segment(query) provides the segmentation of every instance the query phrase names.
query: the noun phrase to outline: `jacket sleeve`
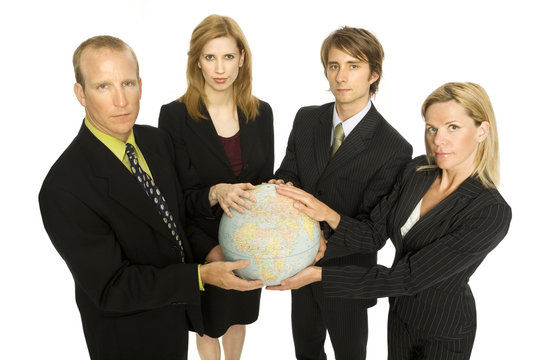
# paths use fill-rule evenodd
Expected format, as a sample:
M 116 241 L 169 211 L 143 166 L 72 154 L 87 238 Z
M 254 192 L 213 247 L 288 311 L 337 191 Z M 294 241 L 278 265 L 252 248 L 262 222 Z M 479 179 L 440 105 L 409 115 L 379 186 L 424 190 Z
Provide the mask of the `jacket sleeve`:
M 123 230 L 114 228 L 98 213 L 76 195 L 58 187 L 49 185 L 43 187 L 39 195 L 40 208 L 45 228 L 53 244 L 68 266 L 76 283 L 97 306 L 105 311 L 127 312 L 152 309 L 176 303 L 199 304 L 199 293 L 197 265 L 176 263 L 159 266 L 152 264 L 138 264 L 132 263 L 118 239 Z
M 444 236 L 433 241 L 428 245 L 416 251 L 406 253 L 389 268 L 379 265 L 369 268 L 350 266 L 340 268 L 334 267 L 323 267 L 323 287 L 326 295 L 350 298 L 373 298 L 408 295 L 413 295 L 473 266 L 478 266 L 489 252 L 494 249 L 507 233 L 511 218 L 511 210 L 508 205 L 501 203 L 492 203 L 479 209 L 465 218 Z
M 277 179 L 281 179 L 287 182 L 291 182 L 297 187 L 301 187 L 300 181 L 299 181 L 296 156 L 296 146 L 295 142 L 296 138 L 297 124 L 301 115 L 301 108 L 297 113 L 294 121 L 293 126 L 288 139 L 285 156 L 279 168 L 275 173 L 274 178 Z
M 346 248 L 353 253 L 362 253 L 366 254 L 373 253 L 382 248 L 388 239 L 387 222 L 388 216 L 399 196 L 403 182 L 402 180 L 407 162 L 410 162 L 410 152 L 404 151 L 398 151 L 396 156 L 392 161 L 388 161 L 377 173 L 371 181 L 369 186 L 362 200 L 363 204 L 358 208 L 365 209 L 371 209 L 370 213 L 361 212 L 352 217 L 340 214 L 341 220 L 334 232 L 330 232 L 329 240 L 329 246 L 334 246 Z M 409 164 L 409 168 L 413 165 Z

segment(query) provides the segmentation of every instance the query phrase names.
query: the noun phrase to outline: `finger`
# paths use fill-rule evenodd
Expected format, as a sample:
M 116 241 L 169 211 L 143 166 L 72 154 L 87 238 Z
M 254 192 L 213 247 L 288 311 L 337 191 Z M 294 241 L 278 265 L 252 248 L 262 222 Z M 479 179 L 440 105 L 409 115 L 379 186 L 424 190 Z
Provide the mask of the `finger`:
M 236 278 L 233 283 L 232 286 L 233 288 L 238 289 L 242 291 L 247 291 L 261 288 L 264 286 L 261 280 L 246 280 L 238 278 Z
M 232 212 L 230 211 L 228 206 L 227 206 L 225 202 L 221 201 L 219 202 L 220 206 L 224 212 L 228 217 L 232 218 L 233 216 Z
M 245 187 L 245 189 L 252 190 L 256 188 L 253 184 L 249 183 L 244 183 Z
M 266 289 L 269 290 L 278 290 L 282 291 L 286 290 L 290 290 L 291 289 L 287 288 L 280 284 L 281 285 L 277 285 L 267 286 Z
M 311 208 L 307 206 L 301 202 L 297 201 L 296 200 L 293 204 L 294 208 L 312 218 L 313 219 L 317 219 L 316 214 L 316 212 Z
M 293 186 L 294 185 L 279 185 L 276 187 L 276 191 L 281 194 L 295 199 L 307 199 L 313 196 L 303 190 Z
M 245 212 L 243 208 L 237 204 L 238 203 L 233 202 L 230 207 L 237 211 L 238 212 L 242 214 L 246 213 Z

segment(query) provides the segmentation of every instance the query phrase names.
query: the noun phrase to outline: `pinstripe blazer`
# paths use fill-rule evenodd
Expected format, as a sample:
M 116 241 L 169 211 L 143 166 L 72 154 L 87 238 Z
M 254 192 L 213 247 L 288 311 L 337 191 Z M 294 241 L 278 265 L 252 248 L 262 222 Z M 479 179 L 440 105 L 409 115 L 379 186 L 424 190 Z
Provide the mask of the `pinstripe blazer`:
M 396 256 L 391 269 L 378 265 L 368 268 L 353 266 L 343 268 L 323 267 L 323 286 L 325 295 L 360 299 L 390 297 L 390 307 L 405 322 L 410 326 L 434 336 L 440 335 L 457 334 L 476 324 L 476 313 L 474 299 L 468 283 L 470 277 L 489 252 L 494 249 L 507 233 L 511 218 L 511 209 L 496 189 L 485 189 L 479 181 L 472 177 L 463 182 L 456 190 L 427 213 L 402 238 L 400 229 L 436 178 L 440 170 L 416 171 L 417 166 L 426 164 L 425 155 L 415 159 L 407 166 L 391 193 L 378 204 L 364 221 L 350 224 L 347 232 L 338 232 L 330 239 L 328 248 L 342 247 L 361 252 L 372 252 L 382 247 L 388 237 L 396 247 Z
M 285 157 L 275 175 L 277 179 L 293 182 L 297 186 L 312 194 L 336 211 L 343 217 L 359 217 L 368 214 L 384 195 L 390 192 L 399 174 L 411 157 L 412 147 L 379 113 L 373 104 L 366 115 L 346 138 L 334 156 L 330 160 L 330 147 L 334 103 L 301 108 L 297 113 L 289 139 Z M 370 254 L 360 254 L 359 251 L 343 248 L 328 249 L 320 264 L 344 266 L 354 264 L 368 266 L 376 264 L 376 248 Z M 367 307 L 376 303 L 374 299 L 359 301 Z M 328 225 L 323 224 L 327 238 L 333 236 Z

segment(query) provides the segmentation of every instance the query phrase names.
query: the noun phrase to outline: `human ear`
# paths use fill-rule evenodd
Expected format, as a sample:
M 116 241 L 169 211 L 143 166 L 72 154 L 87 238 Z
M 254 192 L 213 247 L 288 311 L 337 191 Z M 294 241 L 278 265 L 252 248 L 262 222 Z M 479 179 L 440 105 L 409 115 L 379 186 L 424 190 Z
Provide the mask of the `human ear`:
M 479 142 L 480 142 L 484 141 L 487 137 L 489 133 L 490 124 L 486 121 L 484 121 L 480 124 L 479 129 Z
M 84 107 L 86 107 L 86 102 L 85 95 L 83 87 L 80 83 L 75 83 L 74 86 L 74 92 L 80 104 Z
M 372 84 L 380 78 L 379 74 L 375 72 L 371 72 L 370 78 L 369 80 L 370 84 Z
M 239 67 L 242 67 L 244 62 L 245 53 L 244 49 L 242 49 L 239 63 Z

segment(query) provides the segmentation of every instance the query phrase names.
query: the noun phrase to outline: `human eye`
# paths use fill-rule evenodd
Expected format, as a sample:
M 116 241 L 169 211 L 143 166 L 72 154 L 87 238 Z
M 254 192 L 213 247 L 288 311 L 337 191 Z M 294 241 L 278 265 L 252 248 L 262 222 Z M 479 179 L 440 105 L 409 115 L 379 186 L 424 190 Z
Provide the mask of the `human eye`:
M 426 129 L 426 133 L 429 134 L 435 134 L 437 131 L 437 129 L 433 127 L 429 126 Z
M 235 58 L 236 57 L 232 54 L 229 54 L 225 55 L 225 57 L 227 60 L 231 60 Z
M 97 86 L 98 91 L 99 90 L 103 90 L 107 89 L 107 84 L 103 83 L 99 84 Z
M 452 131 L 457 131 L 459 128 L 459 126 L 454 124 L 450 124 L 452 125 L 449 125 L 449 129 Z
M 337 70 L 339 68 L 337 64 L 330 64 L 328 67 L 329 70 Z
M 356 64 L 351 64 L 350 67 L 350 69 L 357 69 L 359 66 Z
M 210 61 L 214 60 L 214 56 L 212 55 L 206 55 L 204 56 L 205 60 Z
M 127 80 L 129 81 L 124 81 L 123 84 L 124 87 L 131 87 L 135 86 L 135 81 L 131 80 Z

